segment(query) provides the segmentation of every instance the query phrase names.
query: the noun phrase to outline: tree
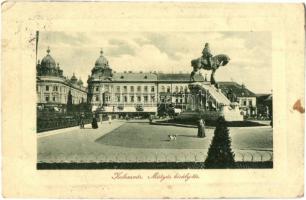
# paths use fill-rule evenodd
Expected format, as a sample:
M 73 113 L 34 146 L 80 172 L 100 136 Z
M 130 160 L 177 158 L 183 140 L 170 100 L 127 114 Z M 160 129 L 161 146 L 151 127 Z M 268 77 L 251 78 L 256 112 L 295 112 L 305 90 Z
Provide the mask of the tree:
M 231 145 L 231 140 L 229 136 L 229 130 L 225 121 L 224 117 L 220 117 L 217 121 L 218 122 L 216 128 L 214 132 L 214 136 L 209 149 L 208 151 L 208 155 L 205 161 L 205 167 L 208 168 L 229 168 L 234 167 L 235 162 L 234 159 L 234 153 L 232 152 Z
M 67 104 L 67 110 L 68 114 L 70 112 L 72 112 L 72 106 L 73 108 L 72 102 L 72 98 L 71 91 L 70 89 L 68 93 Z

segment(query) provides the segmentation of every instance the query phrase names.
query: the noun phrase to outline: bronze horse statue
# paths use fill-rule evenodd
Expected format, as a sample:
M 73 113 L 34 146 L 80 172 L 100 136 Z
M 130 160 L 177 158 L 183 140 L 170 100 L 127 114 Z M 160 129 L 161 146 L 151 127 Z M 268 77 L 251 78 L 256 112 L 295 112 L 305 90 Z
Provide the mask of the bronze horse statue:
M 220 55 L 213 56 L 211 59 L 211 65 L 210 67 L 207 61 L 207 60 L 202 57 L 195 59 L 191 61 L 191 66 L 193 67 L 193 71 L 191 73 L 190 77 L 190 81 L 195 81 L 194 77 L 197 71 L 201 69 L 208 70 L 212 70 L 210 81 L 211 81 L 211 84 L 215 84 L 216 82 L 214 78 L 214 75 L 217 69 L 221 66 L 225 66 L 230 60 L 229 56 L 228 56 L 224 54 L 218 54 Z

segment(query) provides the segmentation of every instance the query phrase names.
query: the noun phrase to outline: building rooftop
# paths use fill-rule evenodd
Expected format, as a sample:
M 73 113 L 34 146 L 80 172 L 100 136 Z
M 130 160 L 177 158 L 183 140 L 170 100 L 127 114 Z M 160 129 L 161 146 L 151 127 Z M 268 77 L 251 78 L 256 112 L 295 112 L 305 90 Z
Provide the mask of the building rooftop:
M 156 81 L 157 79 L 157 75 L 152 73 L 114 73 L 112 79 L 112 81 L 129 82 L 137 81 L 138 82 L 149 82 Z
M 256 97 L 256 94 L 251 91 L 244 86 L 243 84 L 241 85 L 235 82 L 218 82 L 219 86 L 220 87 L 222 92 L 226 95 L 230 92 L 230 90 L 234 93 L 236 97 Z
M 188 73 L 170 74 L 172 73 L 159 73 L 158 76 L 158 81 L 165 82 L 178 82 L 182 81 L 187 82 L 185 81 L 189 82 L 190 80 L 190 74 Z M 198 74 L 196 74 L 194 78 L 195 78 L 195 81 L 199 81 L 202 82 L 204 81 L 204 77 Z

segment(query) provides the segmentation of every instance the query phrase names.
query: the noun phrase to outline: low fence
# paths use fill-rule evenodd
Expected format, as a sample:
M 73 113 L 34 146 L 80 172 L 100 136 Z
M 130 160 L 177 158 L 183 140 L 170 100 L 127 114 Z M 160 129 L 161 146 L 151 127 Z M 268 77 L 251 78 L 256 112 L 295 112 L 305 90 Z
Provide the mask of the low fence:
M 207 156 L 207 151 L 205 152 L 199 152 L 191 153 L 193 152 L 185 153 L 180 152 L 170 153 L 161 153 L 163 152 L 155 153 L 141 153 L 137 154 L 133 153 L 98 153 L 76 154 L 64 154 L 38 153 L 38 163 L 183 163 L 190 162 L 195 163 L 200 162 L 204 162 Z M 242 151 L 234 151 L 235 155 L 235 162 L 262 162 L 273 161 L 273 151 Z
M 80 124 L 80 120 L 76 118 L 51 118 L 49 119 L 37 119 L 37 132 L 41 132 L 46 131 L 59 129 L 71 127 L 77 126 Z M 93 118 L 85 118 L 84 120 L 84 124 L 86 124 L 91 123 L 92 119 Z

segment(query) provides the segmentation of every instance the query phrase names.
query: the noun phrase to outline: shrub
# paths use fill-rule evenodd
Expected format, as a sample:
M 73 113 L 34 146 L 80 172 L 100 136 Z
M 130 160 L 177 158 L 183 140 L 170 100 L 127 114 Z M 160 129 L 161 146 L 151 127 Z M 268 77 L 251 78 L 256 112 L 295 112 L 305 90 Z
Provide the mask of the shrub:
M 225 121 L 224 117 L 220 117 L 217 122 L 217 124 L 216 128 L 214 132 L 214 136 L 211 143 L 210 147 L 208 151 L 208 155 L 205 161 L 205 167 L 208 168 L 231 168 L 233 167 L 235 163 L 234 158 L 234 153 L 232 152 L 231 145 L 231 140 L 229 136 L 229 130 Z

